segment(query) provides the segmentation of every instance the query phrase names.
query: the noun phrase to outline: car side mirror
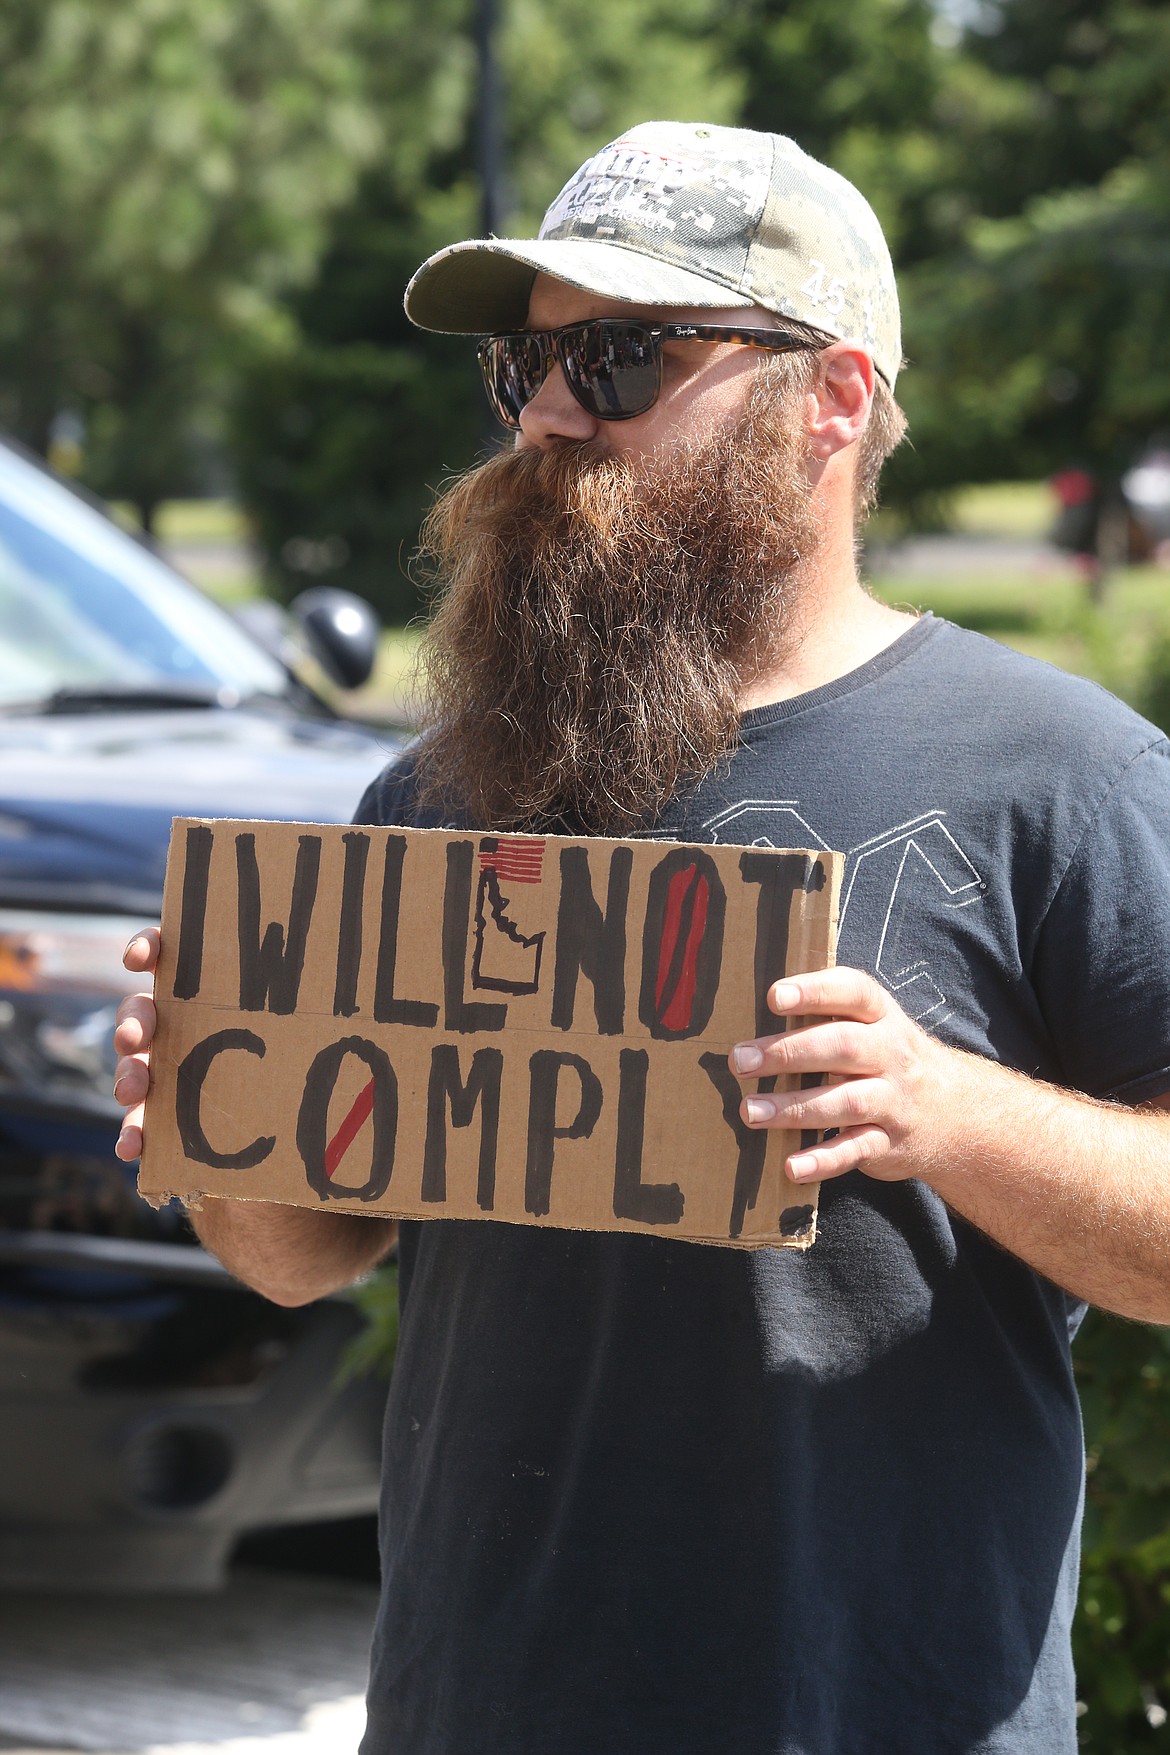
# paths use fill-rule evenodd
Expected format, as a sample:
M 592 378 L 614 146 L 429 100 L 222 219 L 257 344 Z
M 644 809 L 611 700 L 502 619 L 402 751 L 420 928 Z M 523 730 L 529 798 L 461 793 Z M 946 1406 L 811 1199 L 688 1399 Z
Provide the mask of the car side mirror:
M 357 688 L 368 680 L 372 672 L 377 654 L 380 623 L 373 610 L 362 598 L 337 587 L 317 586 L 300 593 L 291 603 L 290 612 L 316 659 L 331 680 L 347 690 Z

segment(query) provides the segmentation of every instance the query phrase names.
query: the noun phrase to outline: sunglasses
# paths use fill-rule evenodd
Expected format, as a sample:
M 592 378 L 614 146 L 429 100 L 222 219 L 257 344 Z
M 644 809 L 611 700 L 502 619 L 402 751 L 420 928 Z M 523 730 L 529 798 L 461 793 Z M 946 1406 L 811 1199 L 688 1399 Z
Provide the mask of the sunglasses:
M 488 336 L 478 344 L 477 353 L 489 401 L 498 419 L 509 428 L 519 428 L 521 412 L 537 394 L 554 363 L 559 363 L 574 399 L 599 420 L 626 420 L 644 413 L 655 404 L 661 390 L 662 345 L 665 341 L 678 340 L 749 346 L 773 353 L 819 350 L 829 344 L 832 337 L 815 337 L 781 329 L 752 329 L 678 323 L 655 324 L 600 317 L 545 331 L 525 331 Z

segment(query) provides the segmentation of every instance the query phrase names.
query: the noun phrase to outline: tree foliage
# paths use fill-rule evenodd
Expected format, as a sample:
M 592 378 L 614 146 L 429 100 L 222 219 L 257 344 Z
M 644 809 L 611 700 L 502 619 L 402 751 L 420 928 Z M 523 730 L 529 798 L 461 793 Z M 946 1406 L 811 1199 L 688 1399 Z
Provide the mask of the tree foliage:
M 89 415 L 91 477 L 96 485 L 133 498 L 147 515 L 160 496 L 184 484 L 192 430 L 209 411 L 242 337 L 282 321 L 277 300 L 288 286 L 313 271 L 326 220 L 378 144 L 378 125 L 362 87 L 364 0 L 199 0 L 134 0 L 133 4 L 97 8 L 86 0 L 12 0 L 0 12 L 0 369 L 5 423 L 35 448 L 45 451 L 54 417 L 69 408 Z
M 477 69 L 471 39 L 471 7 L 453 4 L 434 52 L 446 119 L 407 168 L 390 149 L 337 220 L 314 282 L 287 302 L 292 326 L 281 344 L 256 357 L 240 388 L 235 429 L 242 482 L 269 560 L 270 580 L 286 596 L 304 584 L 303 568 L 329 566 L 331 577 L 366 594 L 387 615 L 404 620 L 420 601 L 407 569 L 421 513 L 444 474 L 465 467 L 493 437 L 468 338 L 429 337 L 413 329 L 402 312 L 402 288 L 425 255 L 454 239 L 479 233 L 479 196 L 471 145 Z M 605 8 L 602 29 L 596 0 L 562 0 L 555 10 L 537 0 L 517 0 L 503 15 L 499 52 L 507 93 L 507 153 L 513 226 L 531 232 L 558 186 L 587 155 L 628 125 L 657 113 L 720 120 L 734 119 L 740 95 L 738 75 L 719 63 L 709 36 L 715 0 L 632 0 Z M 384 104 L 390 110 L 399 75 L 386 55 Z
M 746 126 L 788 135 L 862 187 L 878 213 L 896 261 L 903 265 L 917 258 L 932 235 L 927 208 L 933 193 L 937 155 L 932 121 L 948 59 L 934 39 L 934 8 L 925 0 L 868 0 L 858 5 L 825 5 L 822 0 L 734 0 L 723 40 L 725 50 L 746 83 L 742 120 Z
M 1132 1755 L 1164 1746 L 1170 1699 L 1170 1331 L 1151 1329 L 1092 1314 L 1076 1343 L 1077 1376 L 1085 1422 L 1088 1471 L 1079 1614 L 1074 1635 L 1079 1694 L 1085 1709 L 1080 1728 L 1080 1746 L 1103 1755 Z
M 903 387 L 916 443 L 892 472 L 897 492 L 910 497 L 968 480 L 1041 475 L 1075 461 L 1113 484 L 1157 430 L 1170 425 L 1170 336 L 1160 315 L 1170 300 L 1170 15 L 1158 0 L 1003 0 L 965 42 L 936 99 L 938 232 L 933 246 L 904 277 L 908 344 L 914 366 Z

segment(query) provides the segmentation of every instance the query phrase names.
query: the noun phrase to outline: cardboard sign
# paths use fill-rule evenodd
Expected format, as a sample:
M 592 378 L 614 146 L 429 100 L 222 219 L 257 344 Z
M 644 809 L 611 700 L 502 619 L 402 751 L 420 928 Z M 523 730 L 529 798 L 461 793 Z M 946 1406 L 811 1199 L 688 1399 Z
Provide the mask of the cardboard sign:
M 416 1218 L 479 1218 L 588 1229 L 635 1231 L 724 1244 L 808 1247 L 815 1235 L 815 1196 L 783 1175 L 800 1135 L 747 1128 L 738 1115 L 744 1088 L 726 1064 L 733 1044 L 779 1027 L 764 998 L 772 981 L 832 962 L 841 866 L 837 854 L 759 848 L 182 819 L 173 825 L 156 992 L 159 1016 L 139 1188 L 148 1199 L 232 1197 Z

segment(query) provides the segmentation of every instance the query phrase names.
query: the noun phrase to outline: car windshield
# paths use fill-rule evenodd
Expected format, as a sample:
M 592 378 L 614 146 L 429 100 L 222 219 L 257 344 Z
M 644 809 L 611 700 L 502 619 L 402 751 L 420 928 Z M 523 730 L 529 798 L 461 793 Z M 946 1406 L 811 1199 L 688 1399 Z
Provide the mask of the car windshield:
M 0 444 L 0 709 L 90 693 L 126 697 L 233 699 L 286 692 L 289 680 L 284 670 L 225 613 L 93 507 L 36 466 Z

